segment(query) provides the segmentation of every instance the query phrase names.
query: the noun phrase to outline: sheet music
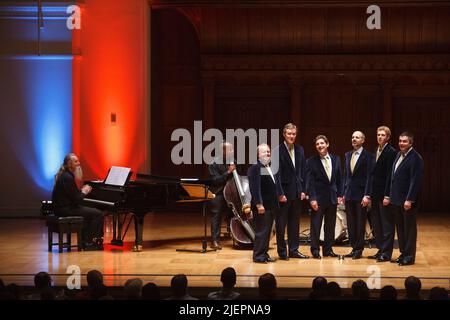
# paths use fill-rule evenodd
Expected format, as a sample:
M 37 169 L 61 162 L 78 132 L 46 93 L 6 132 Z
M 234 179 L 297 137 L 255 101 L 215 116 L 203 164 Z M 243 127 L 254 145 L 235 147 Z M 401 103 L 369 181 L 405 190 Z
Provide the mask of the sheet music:
M 112 166 L 106 179 L 105 180 L 105 184 L 110 185 L 120 186 L 124 186 L 127 180 L 129 174 L 131 170 L 131 168 Z

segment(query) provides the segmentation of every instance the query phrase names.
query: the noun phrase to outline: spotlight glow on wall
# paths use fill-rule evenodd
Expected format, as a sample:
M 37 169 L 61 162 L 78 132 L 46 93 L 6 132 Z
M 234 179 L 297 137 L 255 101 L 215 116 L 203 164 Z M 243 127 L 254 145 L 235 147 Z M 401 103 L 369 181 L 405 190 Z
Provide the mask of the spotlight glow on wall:
M 46 191 L 51 191 L 53 184 L 53 178 L 66 154 L 71 151 L 72 141 L 72 58 L 59 56 L 53 57 L 22 57 L 11 62 L 11 71 L 14 75 L 11 85 L 16 87 L 15 92 L 21 92 L 21 96 L 10 98 L 15 100 L 15 105 L 23 110 L 25 117 L 11 121 L 7 130 L 10 143 L 17 157 L 37 186 Z M 27 119 L 29 123 L 16 123 Z

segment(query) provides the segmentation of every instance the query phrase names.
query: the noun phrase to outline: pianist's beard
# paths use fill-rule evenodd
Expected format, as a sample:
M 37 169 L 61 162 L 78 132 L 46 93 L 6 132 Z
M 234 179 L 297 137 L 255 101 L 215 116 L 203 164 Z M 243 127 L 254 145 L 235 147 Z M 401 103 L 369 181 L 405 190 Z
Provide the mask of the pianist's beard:
M 83 179 L 83 174 L 81 166 L 77 166 L 75 169 L 74 174 L 75 179 L 77 183 L 78 184 L 82 183 Z

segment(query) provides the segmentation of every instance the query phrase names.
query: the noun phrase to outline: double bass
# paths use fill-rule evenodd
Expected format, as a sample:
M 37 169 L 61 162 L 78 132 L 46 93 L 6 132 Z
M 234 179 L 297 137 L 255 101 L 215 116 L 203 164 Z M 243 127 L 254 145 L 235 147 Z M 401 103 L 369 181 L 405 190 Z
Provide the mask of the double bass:
M 234 215 L 230 222 L 230 230 L 234 246 L 238 248 L 252 248 L 255 236 L 253 217 L 253 213 L 251 209 L 251 194 L 250 194 L 248 178 L 245 176 L 240 176 L 235 168 L 232 173 L 233 175 L 233 179 L 228 180 L 223 190 L 224 198 L 231 209 Z

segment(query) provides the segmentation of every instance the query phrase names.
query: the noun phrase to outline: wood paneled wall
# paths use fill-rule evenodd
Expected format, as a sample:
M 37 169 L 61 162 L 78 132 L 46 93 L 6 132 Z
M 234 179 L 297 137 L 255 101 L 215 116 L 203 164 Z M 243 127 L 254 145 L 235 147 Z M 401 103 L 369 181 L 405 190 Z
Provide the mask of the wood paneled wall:
M 186 18 L 178 12 L 173 10 L 159 10 L 152 13 L 152 39 L 151 52 L 152 60 L 151 117 L 152 121 L 151 138 L 152 148 L 151 152 L 152 172 L 156 174 L 171 176 L 201 176 L 202 165 L 191 166 L 187 165 L 176 166 L 172 164 L 170 153 L 171 149 L 177 143 L 171 141 L 171 133 L 178 128 L 185 128 L 193 132 L 193 126 L 194 120 L 202 120 L 202 96 L 200 72 L 200 54 L 198 40 L 192 26 Z
M 435 7 L 427 8 L 415 7 L 385 8 L 381 5 L 382 24 L 380 30 L 369 30 L 366 26 L 366 20 L 369 15 L 365 13 L 366 7 L 332 8 L 202 8 L 196 15 L 197 19 L 192 21 L 198 25 L 202 53 L 306 53 L 332 54 L 341 53 L 427 53 L 439 51 L 450 51 L 450 9 L 443 7 Z

